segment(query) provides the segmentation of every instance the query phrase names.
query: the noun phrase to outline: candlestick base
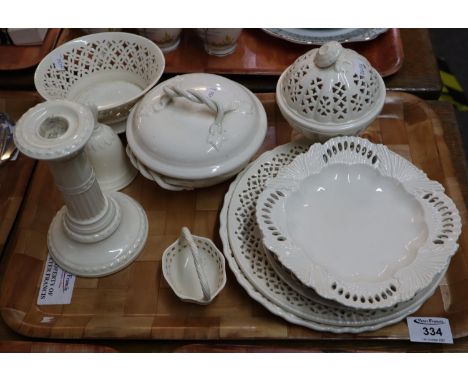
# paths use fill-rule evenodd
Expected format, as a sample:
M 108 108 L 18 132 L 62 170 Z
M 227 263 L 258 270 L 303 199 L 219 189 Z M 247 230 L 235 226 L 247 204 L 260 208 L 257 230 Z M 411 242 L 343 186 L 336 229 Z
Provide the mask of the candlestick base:
M 101 241 L 89 244 L 76 241 L 70 238 L 66 233 L 63 223 L 66 207 L 62 207 L 55 216 L 50 226 L 48 234 L 48 246 L 50 254 L 58 265 L 65 270 L 76 275 L 86 277 L 96 277 L 108 275 L 116 272 L 127 266 L 136 258 L 143 248 L 148 234 L 148 224 L 146 215 L 141 207 L 135 200 L 124 194 L 115 192 L 109 194 L 121 208 L 122 216 L 121 223 L 112 235 Z

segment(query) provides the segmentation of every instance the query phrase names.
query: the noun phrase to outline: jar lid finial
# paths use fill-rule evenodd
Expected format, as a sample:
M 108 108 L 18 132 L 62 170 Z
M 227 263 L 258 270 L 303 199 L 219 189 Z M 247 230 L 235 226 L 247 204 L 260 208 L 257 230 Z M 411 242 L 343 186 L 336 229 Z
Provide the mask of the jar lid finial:
M 318 68 L 325 68 L 330 66 L 334 64 L 337 60 L 341 53 L 343 49 L 342 45 L 336 41 L 331 41 L 321 46 L 318 51 L 315 57 L 314 62 Z

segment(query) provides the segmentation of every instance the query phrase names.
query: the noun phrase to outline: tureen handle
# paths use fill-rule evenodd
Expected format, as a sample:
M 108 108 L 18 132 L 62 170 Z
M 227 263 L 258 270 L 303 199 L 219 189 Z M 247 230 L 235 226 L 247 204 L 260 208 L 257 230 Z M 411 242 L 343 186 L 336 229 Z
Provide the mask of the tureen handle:
M 221 103 L 206 96 L 200 92 L 192 89 L 188 89 L 184 90 L 179 88 L 176 86 L 164 86 L 165 95 L 171 99 L 179 97 L 182 97 L 195 103 L 204 104 L 212 111 L 216 114 L 215 121 L 209 128 L 209 134 L 207 140 L 217 151 L 220 149 L 224 136 L 223 132 L 222 123 L 225 114 L 236 109 L 236 107 L 229 109 L 224 109 Z
M 205 301 L 209 301 L 211 298 L 211 291 L 209 285 L 204 268 L 202 264 L 197 246 L 191 233 L 187 227 L 183 227 L 181 233 L 181 238 L 185 239 L 190 249 L 200 284 Z

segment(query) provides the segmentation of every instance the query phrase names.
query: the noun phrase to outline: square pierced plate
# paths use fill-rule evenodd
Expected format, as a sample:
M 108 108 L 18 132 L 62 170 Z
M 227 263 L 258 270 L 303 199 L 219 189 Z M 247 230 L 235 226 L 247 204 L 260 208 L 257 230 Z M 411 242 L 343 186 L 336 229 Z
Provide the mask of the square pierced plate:
M 368 309 L 387 308 L 409 299 L 432 282 L 436 275 L 443 271 L 458 248 L 457 240 L 461 230 L 460 216 L 452 200 L 445 195 L 443 187 L 437 182 L 429 180 L 425 174 L 408 161 L 381 145 L 376 145 L 362 138 L 350 137 L 339 137 L 322 144 L 314 144 L 308 152 L 298 156 L 287 166 L 281 169 L 276 177 L 267 181 L 256 207 L 257 219 L 266 247 L 277 255 L 279 261 L 307 287 L 315 289 L 322 297 L 334 300 L 348 307 Z

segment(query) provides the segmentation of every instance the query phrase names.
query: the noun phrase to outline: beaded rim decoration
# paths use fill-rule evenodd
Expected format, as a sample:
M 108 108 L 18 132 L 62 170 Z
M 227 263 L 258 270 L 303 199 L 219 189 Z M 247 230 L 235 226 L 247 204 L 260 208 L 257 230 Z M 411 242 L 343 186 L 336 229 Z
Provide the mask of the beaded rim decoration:
M 14 131 L 14 137 L 15 143 L 20 151 L 33 158 L 41 160 L 50 160 L 64 158 L 77 152 L 85 146 L 92 134 L 95 124 L 94 117 L 89 109 L 77 103 L 65 100 L 55 100 L 41 103 L 31 108 L 20 118 Z

